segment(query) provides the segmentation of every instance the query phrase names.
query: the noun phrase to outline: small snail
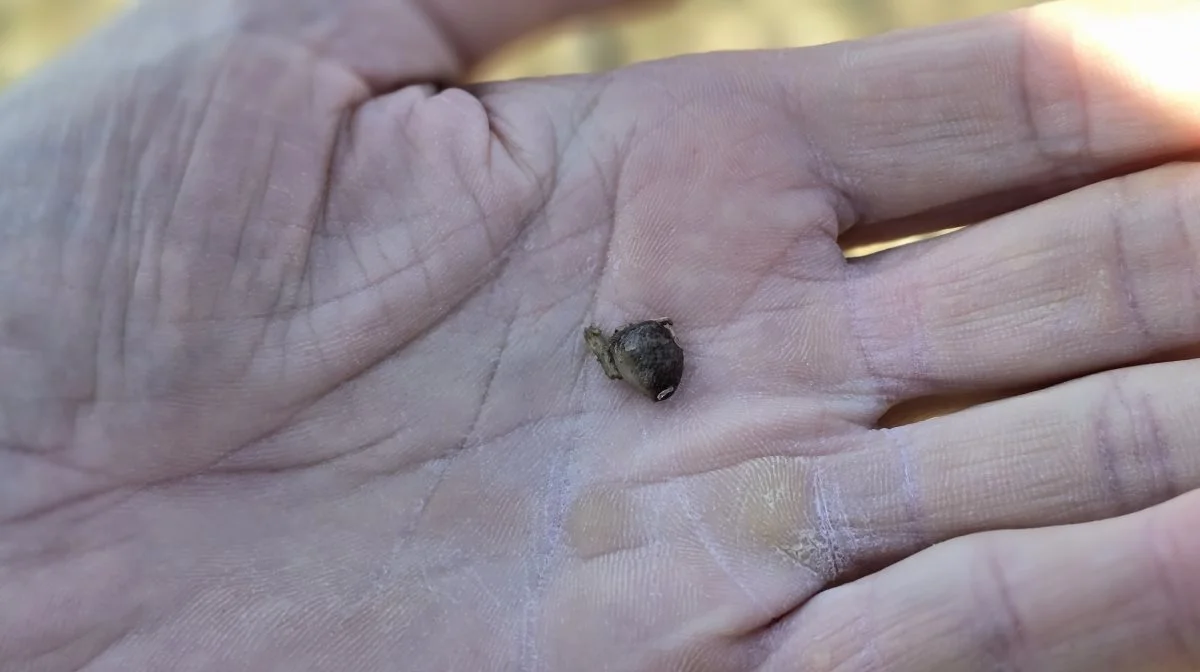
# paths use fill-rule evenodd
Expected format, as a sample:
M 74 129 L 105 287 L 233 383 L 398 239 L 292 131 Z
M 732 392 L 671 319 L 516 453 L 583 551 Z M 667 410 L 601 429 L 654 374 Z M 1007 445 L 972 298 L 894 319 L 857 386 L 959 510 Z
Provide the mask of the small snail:
M 676 342 L 671 319 L 663 318 L 624 325 L 609 337 L 598 327 L 590 326 L 584 330 L 585 342 L 600 364 L 608 377 L 615 380 L 622 379 L 656 402 L 670 398 L 676 390 L 682 376 L 684 365 L 684 352 Z

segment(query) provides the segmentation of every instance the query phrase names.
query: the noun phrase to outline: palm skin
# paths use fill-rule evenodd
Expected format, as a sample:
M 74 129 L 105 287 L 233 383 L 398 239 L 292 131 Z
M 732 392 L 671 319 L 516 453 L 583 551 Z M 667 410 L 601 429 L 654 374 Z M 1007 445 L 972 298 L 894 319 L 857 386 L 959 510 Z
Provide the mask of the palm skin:
M 973 670 L 1022 665 L 1035 670 L 1190 669 L 1196 664 L 1194 498 L 1183 496 L 1200 478 L 1192 362 L 1128 368 L 901 428 L 876 428 L 892 404 L 931 395 L 1049 384 L 1194 344 L 1193 255 L 1184 243 L 1197 225 L 1193 168 L 1175 165 L 1099 182 L 1117 167 L 1195 149 L 1196 123 L 1144 113 L 1125 82 L 1079 55 L 1066 76 L 1059 33 L 1038 31 L 1034 13 L 800 52 L 725 54 L 647 64 L 608 74 L 448 88 L 432 86 L 531 24 L 586 3 L 489 10 L 463 2 L 233 2 L 196 6 L 163 0 L 133 12 L 71 56 L 0 98 L 2 153 L 0 275 L 0 670 Z M 658 405 L 605 376 L 584 345 L 583 327 L 670 316 L 688 359 L 680 392 Z M 977 201 L 1007 193 L 1008 215 L 943 240 L 858 262 L 845 261 L 837 236 L 952 207 L 984 215 Z M 1163 24 L 1200 23 L 1198 11 L 1146 13 Z M 1097 184 L 1021 210 L 1037 195 Z M 925 76 L 950 59 L 959 69 Z

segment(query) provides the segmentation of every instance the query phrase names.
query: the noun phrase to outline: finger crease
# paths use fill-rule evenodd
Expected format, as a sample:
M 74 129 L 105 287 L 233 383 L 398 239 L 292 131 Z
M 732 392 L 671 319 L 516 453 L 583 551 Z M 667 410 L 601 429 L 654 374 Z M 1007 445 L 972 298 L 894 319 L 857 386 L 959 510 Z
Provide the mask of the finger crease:
M 1010 581 L 999 558 L 997 547 L 989 544 L 981 546 L 983 565 L 992 588 L 990 596 L 986 598 L 982 613 L 990 614 L 996 611 L 987 607 L 994 605 L 999 607 L 998 615 L 990 617 L 988 631 L 995 636 L 991 639 L 994 644 L 992 654 L 995 658 L 996 668 L 1017 672 L 1027 668 L 1023 662 L 1026 658 L 1028 649 L 1028 635 L 1014 599 Z

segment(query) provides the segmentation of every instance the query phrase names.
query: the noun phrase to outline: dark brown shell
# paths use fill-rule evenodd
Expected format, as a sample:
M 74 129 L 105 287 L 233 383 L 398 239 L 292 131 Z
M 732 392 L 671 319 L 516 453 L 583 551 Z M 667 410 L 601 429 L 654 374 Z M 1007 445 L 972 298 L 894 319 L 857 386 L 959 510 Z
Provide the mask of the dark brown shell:
M 681 381 L 684 368 L 684 352 L 675 339 L 669 319 L 638 322 L 625 326 L 615 332 L 610 341 L 610 350 L 613 363 L 623 379 L 654 400 L 662 401 L 671 397 Z

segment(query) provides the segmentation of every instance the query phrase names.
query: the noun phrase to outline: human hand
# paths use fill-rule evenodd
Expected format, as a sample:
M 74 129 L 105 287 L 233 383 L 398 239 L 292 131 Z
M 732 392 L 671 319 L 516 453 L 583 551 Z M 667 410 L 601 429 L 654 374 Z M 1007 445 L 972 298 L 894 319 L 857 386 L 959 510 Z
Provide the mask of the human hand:
M 1198 148 L 1200 82 L 1141 64 L 1147 53 L 1190 64 L 1200 12 L 1192 3 L 1069 4 L 848 44 L 800 50 L 694 56 L 596 74 L 435 90 L 497 46 L 551 16 L 599 5 L 599 0 L 474 3 L 467 0 L 253 0 L 146 3 L 68 57 L 0 97 L 0 205 L 0 670 L 251 670 L 1080 670 L 1189 669 L 1198 665 L 1194 526 L 1200 470 L 1194 361 L 1108 370 L 1197 342 L 1198 171 L 1185 163 L 1128 172 Z M 688 359 L 680 392 L 657 404 L 606 378 L 583 344 L 583 327 L 671 316 Z M 965 220 L 1004 215 L 944 238 L 847 263 L 839 234 L 879 235 L 947 214 Z M 903 427 L 876 427 L 887 408 L 932 395 L 991 392 L 1024 385 L 1050 388 Z

